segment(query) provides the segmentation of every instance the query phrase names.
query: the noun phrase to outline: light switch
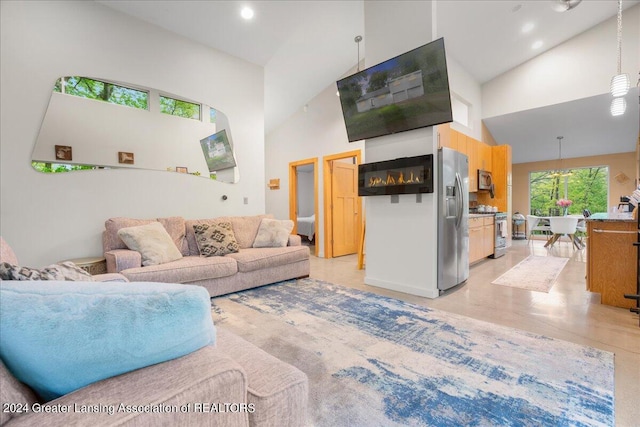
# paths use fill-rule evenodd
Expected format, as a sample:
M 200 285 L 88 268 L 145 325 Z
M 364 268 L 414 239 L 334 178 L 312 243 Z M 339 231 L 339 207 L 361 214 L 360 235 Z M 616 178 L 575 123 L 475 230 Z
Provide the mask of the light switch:
M 248 197 L 244 197 L 243 200 L 245 205 L 249 204 L 248 203 Z

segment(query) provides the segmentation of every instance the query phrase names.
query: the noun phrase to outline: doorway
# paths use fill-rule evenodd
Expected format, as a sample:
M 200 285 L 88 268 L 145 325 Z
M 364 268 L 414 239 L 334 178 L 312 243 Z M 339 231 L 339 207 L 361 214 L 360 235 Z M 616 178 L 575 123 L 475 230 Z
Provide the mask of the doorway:
M 294 222 L 294 227 L 292 233 L 300 235 L 302 240 L 303 245 L 309 246 L 311 252 L 318 256 L 319 247 L 316 243 L 318 239 L 318 223 L 316 219 L 318 216 L 318 158 L 310 158 L 289 163 L 289 217 Z
M 361 200 L 358 196 L 358 166 L 361 162 L 361 150 L 356 150 L 323 157 L 324 193 L 324 249 L 325 258 L 356 254 L 362 230 L 362 213 Z

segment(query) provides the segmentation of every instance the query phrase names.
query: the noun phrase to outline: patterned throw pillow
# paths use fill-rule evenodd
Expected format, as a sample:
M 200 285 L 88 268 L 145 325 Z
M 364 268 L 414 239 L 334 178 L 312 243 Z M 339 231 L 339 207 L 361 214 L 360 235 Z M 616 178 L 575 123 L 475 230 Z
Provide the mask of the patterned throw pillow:
M 76 281 L 94 281 L 93 277 L 87 272 L 71 262 L 67 261 L 58 264 L 54 264 L 41 269 L 36 269 L 28 267 L 14 265 L 4 262 L 0 263 L 0 279 L 5 280 L 43 280 Z
M 283 247 L 287 246 L 289 237 L 293 229 L 293 221 L 289 220 L 281 220 L 262 218 L 258 232 L 253 244 L 253 248 L 272 247 Z
M 197 245 L 201 256 L 205 257 L 222 256 L 231 253 L 239 252 L 239 246 L 237 242 L 230 222 L 219 222 L 211 224 L 199 224 L 193 225 Z

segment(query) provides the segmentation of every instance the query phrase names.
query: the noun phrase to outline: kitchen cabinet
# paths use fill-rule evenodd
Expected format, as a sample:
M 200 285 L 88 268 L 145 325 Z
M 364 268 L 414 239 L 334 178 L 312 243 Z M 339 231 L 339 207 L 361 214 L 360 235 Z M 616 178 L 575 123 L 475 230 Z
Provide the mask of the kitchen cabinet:
M 479 141 L 477 142 L 478 148 L 478 169 L 484 170 L 492 172 L 492 146 Z
M 484 215 L 486 216 L 470 217 L 469 220 L 469 263 L 473 263 L 489 256 L 494 253 L 495 230 L 494 217 L 490 215 Z
M 466 153 L 468 157 L 469 161 L 469 192 L 478 192 L 477 170 L 478 172 L 478 141 L 466 135 L 460 134 L 459 138 L 464 137 L 466 141 Z
M 637 270 L 638 266 L 637 251 L 633 245 L 637 240 L 638 232 L 636 220 L 587 220 L 587 290 L 600 294 L 602 304 L 625 308 L 633 308 L 636 304 L 634 300 L 624 298 L 624 294 L 637 294 Z

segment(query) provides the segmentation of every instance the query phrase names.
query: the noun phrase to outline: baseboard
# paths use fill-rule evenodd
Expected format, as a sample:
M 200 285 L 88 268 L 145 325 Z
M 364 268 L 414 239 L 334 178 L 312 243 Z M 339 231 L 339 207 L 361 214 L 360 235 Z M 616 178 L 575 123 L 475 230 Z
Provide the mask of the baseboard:
M 364 280 L 365 284 L 374 286 L 395 291 L 401 292 L 413 295 L 434 299 L 439 296 L 439 289 L 431 289 L 398 283 L 386 281 L 365 276 Z

